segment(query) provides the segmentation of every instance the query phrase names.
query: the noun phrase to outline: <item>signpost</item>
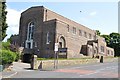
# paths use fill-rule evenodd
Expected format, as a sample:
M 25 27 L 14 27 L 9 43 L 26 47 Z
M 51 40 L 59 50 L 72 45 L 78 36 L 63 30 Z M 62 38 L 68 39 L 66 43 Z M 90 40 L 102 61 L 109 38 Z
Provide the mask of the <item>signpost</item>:
M 58 50 L 58 45 L 60 44 L 56 43 L 55 42 L 55 47 L 54 51 L 57 52 Z
M 54 58 L 55 58 L 54 63 L 54 69 L 57 69 L 58 59 L 57 61 L 58 55 L 57 56 L 58 49 L 58 45 L 60 44 L 56 43 L 55 42 L 55 46 L 54 51 L 55 51 Z

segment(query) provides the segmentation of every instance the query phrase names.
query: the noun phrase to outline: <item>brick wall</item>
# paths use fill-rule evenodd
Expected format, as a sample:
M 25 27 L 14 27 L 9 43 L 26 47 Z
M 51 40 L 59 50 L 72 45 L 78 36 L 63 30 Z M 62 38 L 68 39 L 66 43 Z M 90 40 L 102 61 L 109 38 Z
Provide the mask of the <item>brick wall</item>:
M 76 58 L 81 57 L 80 53 L 82 53 L 81 51 L 82 45 L 87 45 L 87 41 L 90 40 L 95 40 L 96 38 L 96 33 L 95 31 L 88 28 L 71 20 L 64 17 L 54 12 L 47 9 L 42 6 L 37 6 L 39 7 L 32 7 L 28 9 L 21 14 L 20 23 L 19 34 L 20 42 L 20 46 L 25 47 L 25 44 L 27 37 L 28 23 L 32 21 L 36 24 L 35 25 L 33 36 L 33 51 L 32 53 L 34 53 L 38 55 L 38 57 L 54 57 L 54 47 L 55 43 L 59 43 L 60 39 L 60 37 L 64 37 L 65 41 L 65 47 L 69 49 L 66 50 L 68 50 L 67 54 L 67 58 Z M 102 53 L 99 51 L 101 51 L 100 47 L 103 46 L 104 46 L 104 53 L 106 53 L 106 44 L 103 40 L 103 38 L 99 38 L 99 36 L 97 41 L 98 49 L 98 53 Z M 48 44 L 46 44 L 47 39 L 47 35 L 48 31 L 50 34 L 50 43 Z M 83 31 L 82 32 L 82 35 L 79 35 L 79 30 Z M 31 53 L 31 52 L 27 49 L 27 53 Z M 83 49 L 83 53 L 85 51 L 86 49 Z M 73 32 L 73 26 L 75 30 Z M 90 36 L 91 33 L 91 39 L 89 38 Z M 68 28 L 69 26 L 69 30 L 68 32 Z M 87 53 L 88 52 L 84 53 L 87 54 Z M 86 32 L 86 36 L 85 34 Z

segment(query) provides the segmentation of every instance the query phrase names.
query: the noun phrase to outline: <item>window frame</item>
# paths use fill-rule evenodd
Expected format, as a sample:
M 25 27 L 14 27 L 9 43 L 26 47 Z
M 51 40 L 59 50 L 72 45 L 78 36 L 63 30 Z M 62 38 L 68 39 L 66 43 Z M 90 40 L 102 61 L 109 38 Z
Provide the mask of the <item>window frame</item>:
M 103 54 L 105 51 L 105 50 L 104 46 L 100 46 L 100 50 Z
M 87 37 L 87 33 L 88 32 L 84 31 L 84 37 L 88 38 Z
M 67 27 L 67 32 L 70 32 L 70 28 L 68 24 Z
M 92 39 L 92 35 L 93 34 L 89 33 L 89 39 Z
M 82 30 L 79 29 L 79 36 L 82 36 Z
M 34 30 L 35 24 L 32 20 L 30 23 L 29 21 L 27 28 L 28 28 L 27 31 L 27 37 L 25 45 L 25 48 L 32 49 L 33 47 L 33 40 Z
M 77 28 L 73 27 L 73 34 L 76 34 L 76 29 Z

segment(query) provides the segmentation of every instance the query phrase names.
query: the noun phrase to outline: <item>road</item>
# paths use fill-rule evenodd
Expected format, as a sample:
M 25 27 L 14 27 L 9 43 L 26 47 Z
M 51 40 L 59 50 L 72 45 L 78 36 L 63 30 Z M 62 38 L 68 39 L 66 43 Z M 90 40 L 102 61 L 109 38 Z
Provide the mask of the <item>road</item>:
M 22 69 L 23 67 L 19 65 L 20 66 L 17 66 L 16 70 L 17 72 L 18 73 L 10 77 L 13 78 L 118 78 L 118 63 L 116 62 L 110 62 L 108 63 L 104 63 L 90 64 L 80 65 L 65 67 L 54 70 L 48 71 L 32 70 L 29 69 L 29 65 L 26 66 L 26 68 Z

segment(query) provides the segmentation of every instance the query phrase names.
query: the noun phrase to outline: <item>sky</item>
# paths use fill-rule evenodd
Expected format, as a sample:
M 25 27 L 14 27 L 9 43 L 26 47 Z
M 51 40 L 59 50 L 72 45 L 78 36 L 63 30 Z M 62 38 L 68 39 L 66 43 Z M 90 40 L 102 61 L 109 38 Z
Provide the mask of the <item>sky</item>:
M 6 5 L 7 5 L 7 9 L 6 10 L 8 11 L 7 16 L 7 22 L 9 27 L 7 29 L 7 35 L 8 35 L 5 40 L 11 36 L 11 34 L 18 34 L 19 32 L 19 21 L 21 12 L 22 12 L 29 8 L 33 6 L 43 6 L 63 16 L 75 21 L 76 22 L 85 26 L 93 30 L 98 30 L 102 33 L 100 34 L 110 34 L 112 32 L 118 32 L 118 2 L 7 2 Z

